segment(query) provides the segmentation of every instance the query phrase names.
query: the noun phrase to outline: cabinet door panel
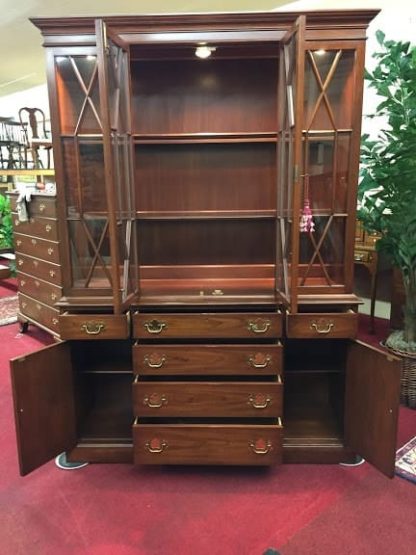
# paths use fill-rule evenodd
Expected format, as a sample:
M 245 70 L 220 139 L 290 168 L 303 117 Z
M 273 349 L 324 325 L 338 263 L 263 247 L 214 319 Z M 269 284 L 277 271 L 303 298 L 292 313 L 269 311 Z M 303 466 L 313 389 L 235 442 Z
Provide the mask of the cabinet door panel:
M 11 361 L 11 373 L 20 471 L 21 475 L 26 475 L 51 459 L 60 453 L 73 447 L 76 442 L 74 400 L 70 346 L 66 343 L 59 343 L 30 354 L 16 358 Z
M 350 343 L 347 356 L 346 377 L 346 393 L 345 436 L 347 446 L 363 457 L 380 471 L 390 477 L 394 475 L 395 456 L 400 386 L 400 359 L 385 352 L 360 342 L 356 341 Z

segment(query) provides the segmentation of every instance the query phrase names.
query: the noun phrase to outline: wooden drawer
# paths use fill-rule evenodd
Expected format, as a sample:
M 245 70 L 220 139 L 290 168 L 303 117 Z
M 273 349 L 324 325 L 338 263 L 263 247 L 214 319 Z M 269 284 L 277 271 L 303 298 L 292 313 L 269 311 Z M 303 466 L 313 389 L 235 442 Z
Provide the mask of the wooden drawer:
M 280 377 L 274 382 L 184 382 L 154 382 L 146 381 L 142 382 L 136 377 L 133 387 L 133 408 L 135 416 L 176 417 L 275 417 L 282 416 L 282 383 Z
M 144 345 L 136 343 L 133 348 L 133 372 L 142 375 L 226 375 L 268 375 L 282 373 L 282 344 L 268 345 L 185 345 L 181 346 L 171 345 L 162 346 L 156 345 Z
M 111 314 L 70 314 L 66 313 L 60 315 L 59 321 L 60 323 L 60 332 L 62 339 L 121 339 L 126 339 L 130 335 L 128 314 L 117 315 Z
M 62 295 L 62 288 L 31 276 L 19 272 L 17 276 L 19 291 L 20 291 L 29 296 L 33 297 L 47 305 L 53 306 Z
M 153 314 L 136 312 L 133 316 L 133 329 L 134 337 L 148 339 L 173 338 L 253 338 L 278 338 L 281 334 L 281 313 L 210 313 L 188 314 Z
M 19 292 L 18 292 L 20 312 L 23 316 L 30 318 L 49 329 L 59 334 L 59 311 L 44 304 Z
M 20 253 L 32 256 L 55 263 L 59 263 L 59 258 L 58 243 L 46 240 L 15 233 L 15 249 L 16 253 Z
M 25 273 L 45 280 L 56 285 L 61 285 L 61 268 L 59 265 L 25 255 L 21 254 L 16 254 L 16 268 L 17 270 Z
M 352 311 L 342 313 L 314 313 L 292 314 L 287 314 L 286 319 L 286 332 L 288 338 L 352 338 L 356 337 L 358 329 L 358 314 Z
M 271 425 L 201 424 L 142 424 L 138 418 L 133 426 L 134 464 L 181 464 L 204 465 L 268 465 L 281 463 L 283 430 L 280 420 Z
M 21 233 L 27 235 L 46 239 L 52 241 L 58 241 L 57 221 L 53 219 L 41 218 L 42 217 L 32 218 L 27 222 L 20 222 L 18 218 L 17 214 L 12 214 L 13 220 L 13 224 L 15 233 Z
M 57 213 L 56 208 L 56 197 L 43 195 L 41 196 L 32 196 L 30 201 L 28 205 L 29 214 L 31 218 L 38 216 L 51 218 L 55 218 Z M 13 212 L 17 212 L 17 195 L 10 195 L 11 208 Z

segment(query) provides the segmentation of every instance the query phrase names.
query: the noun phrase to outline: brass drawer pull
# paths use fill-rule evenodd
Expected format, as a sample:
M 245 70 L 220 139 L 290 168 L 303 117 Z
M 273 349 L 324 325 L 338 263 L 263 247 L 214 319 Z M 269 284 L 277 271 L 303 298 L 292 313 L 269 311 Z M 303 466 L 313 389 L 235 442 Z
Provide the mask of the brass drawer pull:
M 50 270 L 49 273 L 50 277 L 52 277 L 52 278 L 56 276 L 56 272 L 54 270 Z
M 161 441 L 157 439 L 154 439 L 149 442 L 146 442 L 145 447 L 150 453 L 162 453 L 166 448 L 167 450 L 168 446 L 167 442 L 163 440 Z
M 147 332 L 153 334 L 157 334 L 162 333 L 163 329 L 167 327 L 167 323 L 161 322 L 157 320 L 153 320 L 149 322 L 146 322 L 143 324 Z
M 16 227 L 19 226 L 20 223 L 18 219 L 15 219 L 14 223 Z
M 31 243 L 34 245 L 38 244 L 37 243 L 37 240 L 35 239 L 31 239 Z
M 18 265 L 21 266 L 24 264 L 24 261 L 21 259 L 18 260 Z
M 144 397 L 143 402 L 143 404 L 149 407 L 150 408 L 160 408 L 163 406 L 168 404 L 168 401 L 164 395 L 160 396 L 159 394 L 155 393 L 154 394 Z
M 44 204 L 40 204 L 39 206 L 39 210 L 40 212 L 44 212 L 46 208 L 46 205 Z
M 25 287 L 23 286 L 27 283 L 26 282 L 25 280 L 21 280 L 20 283 L 21 287 Z
M 254 355 L 249 357 L 247 362 L 251 366 L 258 369 L 262 369 L 267 367 L 272 359 L 273 358 L 269 355 L 262 355 L 261 353 L 257 353 Z
M 57 318 L 53 318 L 52 321 L 53 325 L 57 325 L 58 324 L 58 320 Z
M 319 334 L 329 334 L 334 326 L 334 322 L 317 322 L 313 321 L 310 326 L 310 328 L 314 330 Z
M 271 325 L 271 321 L 269 320 L 265 320 L 264 322 L 254 321 L 255 322 L 251 321 L 248 323 L 248 330 L 258 334 L 267 332 Z
M 105 323 L 101 322 L 90 321 L 85 323 L 80 326 L 81 331 L 85 331 L 88 335 L 97 335 L 101 333 L 101 332 L 105 330 Z
M 54 249 L 52 248 L 48 248 L 48 249 L 47 251 L 50 256 L 54 253 Z
M 36 287 L 40 287 L 40 282 L 37 280 L 35 280 L 34 283 Z
M 51 296 L 51 300 L 55 301 L 57 299 L 57 295 L 54 293 L 52 293 Z
M 34 260 L 33 262 L 33 266 L 36 267 L 38 267 L 39 264 L 38 261 Z
M 45 229 L 48 234 L 52 229 L 52 226 L 48 224 L 45 226 Z
M 263 409 L 267 408 L 269 404 L 271 404 L 272 400 L 270 396 L 266 396 L 263 394 L 257 394 L 255 395 L 251 395 L 248 402 L 253 408 L 258 409 Z
M 144 364 L 151 368 L 155 368 L 157 369 L 162 367 L 166 360 L 166 356 L 164 355 L 160 356 L 156 354 L 152 354 L 148 356 L 146 355 L 144 358 Z
M 16 240 L 16 246 L 20 246 L 22 243 L 22 241 L 20 240 Z
M 254 453 L 260 455 L 265 455 L 269 453 L 272 449 L 272 444 L 269 440 L 266 444 L 263 440 L 258 440 L 255 442 L 251 442 L 249 445 Z

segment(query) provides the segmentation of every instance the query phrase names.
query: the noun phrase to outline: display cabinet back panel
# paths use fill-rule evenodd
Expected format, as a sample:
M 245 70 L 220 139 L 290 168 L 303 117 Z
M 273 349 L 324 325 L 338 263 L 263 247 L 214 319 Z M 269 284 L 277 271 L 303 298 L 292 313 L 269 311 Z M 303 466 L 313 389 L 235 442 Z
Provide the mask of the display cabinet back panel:
M 131 63 L 133 131 L 140 134 L 199 133 L 216 133 L 276 131 L 277 105 L 277 77 L 278 63 L 277 59 L 259 59 L 203 60 L 169 60 L 135 61 Z

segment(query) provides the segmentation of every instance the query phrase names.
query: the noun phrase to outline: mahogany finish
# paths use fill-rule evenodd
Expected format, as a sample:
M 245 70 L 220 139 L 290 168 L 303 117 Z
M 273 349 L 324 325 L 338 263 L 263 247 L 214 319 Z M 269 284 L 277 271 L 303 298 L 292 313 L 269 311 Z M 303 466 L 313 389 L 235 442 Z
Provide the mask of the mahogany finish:
M 20 314 L 50 331 L 56 335 L 59 335 L 60 328 L 59 323 L 60 314 L 58 310 L 34 298 L 29 297 L 24 294 L 19 292 L 19 312 Z M 39 295 L 40 298 L 43 295 Z
M 36 19 L 46 46 L 57 187 L 56 213 L 51 200 L 34 199 L 31 222 L 16 226 L 21 303 L 39 320 L 39 313 L 59 316 L 61 337 L 69 340 L 62 348 L 63 366 L 71 386 L 57 397 L 63 404 L 60 444 L 71 460 L 144 464 L 233 464 L 266 465 L 282 462 L 337 463 L 362 455 L 390 476 L 393 468 L 399 373 L 385 355 L 350 341 L 357 333 L 357 299 L 353 292 L 353 255 L 366 27 L 377 12 L 372 10 L 135 16 Z M 36 433 L 28 426 L 19 436 L 22 470 L 34 469 L 55 452 L 56 429 L 39 457 L 32 439 Z M 59 374 L 60 361 L 42 354 L 47 370 L 45 392 Z M 22 396 L 42 396 L 41 381 L 14 389 L 17 407 Z M 215 48 L 209 61 L 196 59 L 193 50 L 202 41 Z M 308 200 L 316 230 L 302 228 L 300 215 Z M 28 373 L 39 371 L 36 354 L 27 361 Z M 71 398 L 76 410 L 73 418 L 66 403 Z M 42 402 L 40 418 L 47 413 L 47 401 Z M 55 425 L 43 419 L 42 432 Z

